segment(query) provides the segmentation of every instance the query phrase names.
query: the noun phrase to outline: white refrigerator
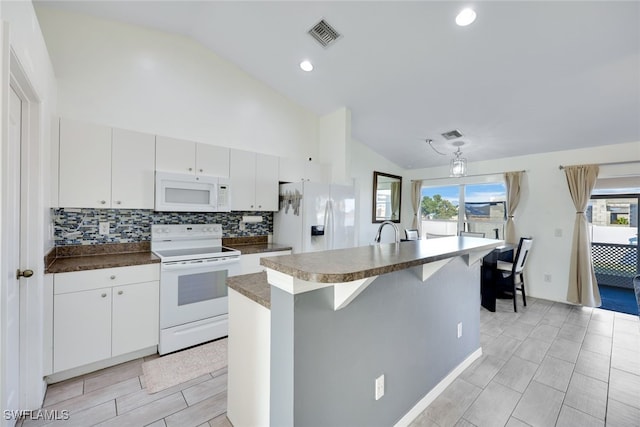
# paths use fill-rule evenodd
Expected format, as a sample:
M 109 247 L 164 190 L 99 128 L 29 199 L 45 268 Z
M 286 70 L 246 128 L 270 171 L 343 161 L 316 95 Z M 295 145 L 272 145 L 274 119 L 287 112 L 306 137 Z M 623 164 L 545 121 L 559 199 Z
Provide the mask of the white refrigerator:
M 356 246 L 355 223 L 356 218 L 355 193 L 354 188 L 350 186 L 304 182 L 297 183 L 281 184 L 279 188 L 280 200 L 280 209 L 274 216 L 273 243 L 291 246 L 294 253 L 311 252 L 352 247 Z

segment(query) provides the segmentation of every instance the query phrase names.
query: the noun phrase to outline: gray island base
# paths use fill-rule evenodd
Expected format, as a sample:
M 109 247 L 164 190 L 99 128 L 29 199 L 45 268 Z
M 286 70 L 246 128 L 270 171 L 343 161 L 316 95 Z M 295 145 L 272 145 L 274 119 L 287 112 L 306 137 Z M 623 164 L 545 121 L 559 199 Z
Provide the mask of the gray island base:
M 267 268 L 267 280 L 271 286 L 270 310 L 235 291 L 230 291 L 230 310 L 228 416 L 234 426 L 253 425 L 289 426 L 379 426 L 408 425 L 468 366 L 481 355 L 479 335 L 480 300 L 480 259 L 503 241 L 466 237 L 447 237 L 430 240 L 405 242 L 312 253 L 263 258 L 260 263 Z M 248 360 L 246 366 L 233 366 L 233 356 L 248 348 L 261 353 L 262 359 Z M 376 383 L 384 375 L 383 396 L 376 392 Z M 251 396 L 251 405 L 244 405 L 247 396 Z

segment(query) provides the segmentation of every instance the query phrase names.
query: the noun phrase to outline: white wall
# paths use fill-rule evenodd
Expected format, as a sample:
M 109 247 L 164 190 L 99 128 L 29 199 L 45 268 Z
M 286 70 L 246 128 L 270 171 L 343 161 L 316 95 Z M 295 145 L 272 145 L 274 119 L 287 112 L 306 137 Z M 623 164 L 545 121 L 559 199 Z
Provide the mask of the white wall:
M 350 161 L 351 157 L 351 111 L 344 107 L 319 118 L 318 141 L 319 161 L 323 164 L 330 165 L 330 181 L 333 183 L 351 185 Z
M 37 12 L 53 62 L 59 86 L 59 112 L 61 116 L 166 136 L 300 159 L 317 156 L 317 116 L 252 77 L 234 65 L 222 59 L 192 39 L 145 28 L 39 6 Z
M 535 297 L 558 301 L 566 301 L 568 285 L 569 261 L 575 215 L 575 210 L 568 190 L 564 172 L 558 169 L 558 165 L 567 165 L 629 161 L 640 161 L 640 142 L 629 143 L 508 158 L 468 164 L 469 175 L 480 174 L 499 173 L 507 171 L 526 170 L 523 179 L 521 199 L 515 218 L 517 236 L 533 236 L 534 244 L 526 270 L 527 292 Z M 444 177 L 448 175 L 447 167 L 434 168 L 405 171 L 405 180 Z M 602 166 L 600 176 L 615 176 L 633 173 L 639 174 L 638 164 L 615 166 Z M 403 188 L 403 209 L 405 222 L 409 213 L 404 206 L 410 203 Z M 553 277 L 550 283 L 543 281 L 544 274 L 549 274 Z M 439 180 L 438 183 L 460 182 L 460 180 Z M 562 237 L 556 237 L 556 231 L 561 233 Z M 470 181 L 475 179 L 468 176 L 465 180 Z M 486 178 L 474 178 L 481 181 Z
M 372 223 L 373 185 L 373 172 L 376 171 L 403 176 L 403 183 L 401 205 L 401 210 L 404 219 L 406 213 L 411 210 L 410 200 L 407 196 L 405 172 L 402 168 L 373 151 L 357 140 L 351 138 L 351 164 L 350 168 L 358 201 L 358 245 L 367 245 L 372 243 L 378 228 L 380 224 Z M 394 235 L 391 227 L 385 227 L 381 242 L 386 243 L 393 241 Z M 411 228 L 406 226 L 412 223 L 405 220 L 402 224 L 397 224 L 401 232 L 401 238 L 404 238 L 404 228 Z
M 29 234 L 27 238 L 30 246 L 24 263 L 36 273 L 29 279 L 28 286 L 21 289 L 21 326 L 25 337 L 20 359 L 24 369 L 21 369 L 26 386 L 22 391 L 27 396 L 23 402 L 25 409 L 35 409 L 41 405 L 44 392 L 42 357 L 43 351 L 43 308 L 44 268 L 43 255 L 52 245 L 48 232 L 48 207 L 50 187 L 50 127 L 51 119 L 55 113 L 56 99 L 55 76 L 32 4 L 27 1 L 0 2 L 0 15 L 3 21 L 8 24 L 10 33 L 9 42 L 17 60 L 14 64 L 23 69 L 32 92 L 36 99 L 35 107 L 37 119 L 29 134 L 29 146 L 23 154 L 28 160 L 25 172 L 28 191 L 22 195 L 28 199 L 27 215 L 23 212 L 22 221 L 28 224 Z M 1 82 L 3 96 L 7 94 L 6 79 Z M 2 111 L 0 117 L 5 121 L 6 111 Z

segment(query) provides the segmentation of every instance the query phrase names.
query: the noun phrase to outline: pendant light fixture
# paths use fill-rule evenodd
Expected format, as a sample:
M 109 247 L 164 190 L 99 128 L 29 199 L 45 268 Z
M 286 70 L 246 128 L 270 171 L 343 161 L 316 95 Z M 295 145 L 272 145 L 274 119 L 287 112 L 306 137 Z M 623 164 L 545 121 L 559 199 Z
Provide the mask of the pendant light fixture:
M 457 151 L 453 152 L 453 157 L 450 162 L 450 177 L 462 177 L 467 175 L 467 159 L 464 157 L 462 157 L 462 152 L 460 147 L 464 145 L 464 141 L 456 141 L 452 144 L 457 147 Z M 441 152 L 436 149 L 433 145 L 433 140 L 429 139 L 425 139 L 425 142 L 437 153 L 442 156 L 446 156 L 447 154 Z
M 459 177 L 466 176 L 467 172 L 467 161 L 465 157 L 461 157 L 462 153 L 460 149 L 461 143 L 458 147 L 456 152 L 454 152 L 454 157 L 450 163 L 450 177 Z

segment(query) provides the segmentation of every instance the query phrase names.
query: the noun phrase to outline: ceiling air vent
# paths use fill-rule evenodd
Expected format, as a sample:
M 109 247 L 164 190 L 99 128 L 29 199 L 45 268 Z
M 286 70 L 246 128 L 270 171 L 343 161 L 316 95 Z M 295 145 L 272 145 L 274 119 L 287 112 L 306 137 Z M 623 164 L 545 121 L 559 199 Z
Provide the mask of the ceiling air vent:
M 329 46 L 339 39 L 342 35 L 340 34 L 323 19 L 311 28 L 308 32 L 313 38 L 325 48 Z
M 446 140 L 450 140 L 462 137 L 463 135 L 460 131 L 456 130 L 452 130 L 441 134 Z

